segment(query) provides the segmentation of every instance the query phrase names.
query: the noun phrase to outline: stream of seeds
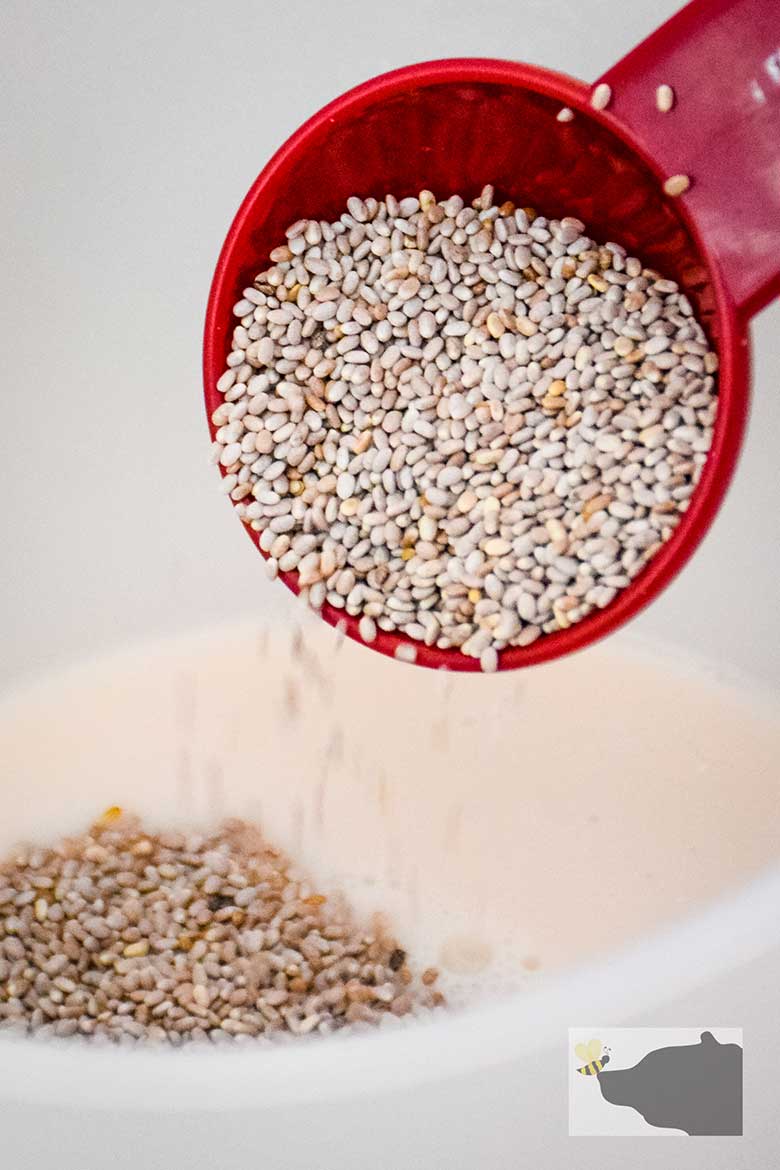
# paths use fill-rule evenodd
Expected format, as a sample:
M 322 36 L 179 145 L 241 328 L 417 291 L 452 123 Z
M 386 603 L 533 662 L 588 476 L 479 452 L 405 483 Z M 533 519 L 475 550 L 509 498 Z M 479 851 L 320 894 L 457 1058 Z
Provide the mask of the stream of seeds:
M 223 488 L 268 555 L 269 573 L 297 571 L 303 594 L 315 609 L 328 604 L 360 619 L 360 637 L 372 642 L 379 628 L 440 649 L 456 647 L 493 671 L 505 646 L 525 646 L 606 606 L 630 583 L 671 535 L 690 501 L 711 444 L 716 408 L 716 357 L 680 288 L 613 243 L 596 244 L 576 218 L 550 220 L 507 202 L 497 207 L 489 185 L 469 207 L 457 194 L 439 203 L 429 191 L 399 200 L 352 197 L 337 222 L 299 220 L 235 308 L 233 347 L 217 386 L 224 400 L 214 413 L 213 459 L 223 467 Z M 415 646 L 404 643 L 397 656 L 414 660 Z
M 0 1025 L 35 1033 L 119 1041 L 217 1041 L 332 1032 L 348 1026 L 364 1026 L 438 1006 L 444 998 L 434 986 L 439 973 L 431 968 L 414 977 L 406 955 L 377 918 L 371 926 L 355 923 L 342 900 L 316 892 L 281 853 L 266 843 L 256 827 L 234 820 L 213 834 L 146 833 L 138 821 L 113 808 L 84 836 L 64 840 L 52 848 L 29 848 L 0 863 Z

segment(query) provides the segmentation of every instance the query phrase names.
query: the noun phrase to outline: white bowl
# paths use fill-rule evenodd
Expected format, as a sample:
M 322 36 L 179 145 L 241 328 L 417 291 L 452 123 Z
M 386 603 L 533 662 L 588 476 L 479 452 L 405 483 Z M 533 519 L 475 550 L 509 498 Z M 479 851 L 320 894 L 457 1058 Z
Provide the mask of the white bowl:
M 434 963 L 462 939 L 478 940 L 492 956 L 481 972 L 441 975 L 453 1008 L 366 1034 L 251 1048 L 162 1051 L 0 1037 L 0 1100 L 94 1109 L 259 1110 L 351 1099 L 529 1060 L 530 1054 L 565 1043 L 567 1027 L 598 1019 L 614 1024 L 672 999 L 770 950 L 777 943 L 780 885 L 773 817 L 780 723 L 771 699 L 743 680 L 719 678 L 713 669 L 622 642 L 525 674 L 484 679 L 431 674 L 380 659 L 313 626 L 299 641 L 244 625 L 141 648 L 69 671 L 9 697 L 0 706 L 0 767 L 5 791 L 0 850 L 21 839 L 47 840 L 85 826 L 107 805 L 121 804 L 157 824 L 206 823 L 227 814 L 254 817 L 323 884 L 345 889 L 360 912 L 387 910 L 414 959 Z

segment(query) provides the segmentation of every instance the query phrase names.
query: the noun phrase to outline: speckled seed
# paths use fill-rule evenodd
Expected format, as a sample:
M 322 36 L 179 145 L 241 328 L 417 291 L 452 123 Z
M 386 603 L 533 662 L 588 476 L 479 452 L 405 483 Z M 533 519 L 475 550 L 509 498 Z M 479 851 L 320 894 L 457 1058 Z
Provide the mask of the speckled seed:
M 492 673 L 496 671 L 498 667 L 498 653 L 494 647 L 490 646 L 483 650 L 480 656 L 480 667 L 483 672 L 488 673 Z
M 363 616 L 359 623 L 359 631 L 361 639 L 368 644 L 372 643 L 376 638 L 377 632 L 375 623 L 371 617 L 367 616 Z
M 351 497 L 355 488 L 355 480 L 354 476 L 344 471 L 338 478 L 336 488 L 337 494 L 340 499 L 345 501 Z

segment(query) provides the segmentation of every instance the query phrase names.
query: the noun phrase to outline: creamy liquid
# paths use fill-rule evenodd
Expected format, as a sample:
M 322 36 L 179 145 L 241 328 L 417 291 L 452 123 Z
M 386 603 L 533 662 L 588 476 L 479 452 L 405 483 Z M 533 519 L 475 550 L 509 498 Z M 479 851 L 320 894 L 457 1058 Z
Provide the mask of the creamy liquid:
M 342 889 L 361 912 L 384 911 L 413 957 L 448 968 L 450 997 L 512 987 L 638 938 L 741 883 L 780 856 L 777 783 L 780 754 L 780 715 L 750 692 L 683 669 L 675 660 L 651 659 L 607 644 L 555 664 L 514 674 L 478 677 L 429 672 L 383 659 L 313 624 L 302 641 L 247 625 L 151 646 L 55 677 L 0 703 L 0 773 L 3 795 L 0 853 L 21 839 L 46 841 L 82 827 L 112 803 L 138 812 L 154 824 L 206 824 L 227 814 L 255 818 L 325 889 Z

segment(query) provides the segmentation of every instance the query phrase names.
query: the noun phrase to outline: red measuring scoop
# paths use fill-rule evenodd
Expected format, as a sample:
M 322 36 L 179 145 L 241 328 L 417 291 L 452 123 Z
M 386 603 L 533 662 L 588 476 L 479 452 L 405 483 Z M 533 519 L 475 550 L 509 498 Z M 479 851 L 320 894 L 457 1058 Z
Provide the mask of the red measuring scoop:
M 583 647 L 619 627 L 659 594 L 682 568 L 710 526 L 730 481 L 743 437 L 749 394 L 748 321 L 780 291 L 780 0 L 694 0 L 603 76 L 613 95 L 604 112 L 590 106 L 591 86 L 528 64 L 482 59 L 443 60 L 406 67 L 364 83 L 329 104 L 292 135 L 260 173 L 233 220 L 218 261 L 207 308 L 204 349 L 205 398 L 209 417 L 222 400 L 215 387 L 231 345 L 233 305 L 267 263 L 270 250 L 284 240 L 286 226 L 299 218 L 336 219 L 350 195 L 414 194 L 427 187 L 443 199 L 455 192 L 472 199 L 486 182 L 495 184 L 497 200 L 532 206 L 549 217 L 577 216 L 595 239 L 617 242 L 680 285 L 690 298 L 720 357 L 719 406 L 712 446 L 698 486 L 674 534 L 638 576 L 607 607 L 524 648 L 509 647 L 500 654 L 500 670 L 540 663 Z M 460 670 L 479 670 L 479 662 L 456 651 L 415 644 L 418 664 Z M 348 635 L 358 639 L 358 619 L 325 604 L 321 616 L 332 624 L 345 620 Z M 677 199 L 664 194 L 663 183 L 674 175 L 690 176 L 690 190 Z M 406 636 L 380 632 L 371 648 L 392 655 Z M 669 84 L 676 95 L 671 112 L 658 111 L 655 90 Z M 295 572 L 280 575 L 290 590 L 299 591 Z M 575 111 L 572 121 L 556 120 L 562 106 Z

